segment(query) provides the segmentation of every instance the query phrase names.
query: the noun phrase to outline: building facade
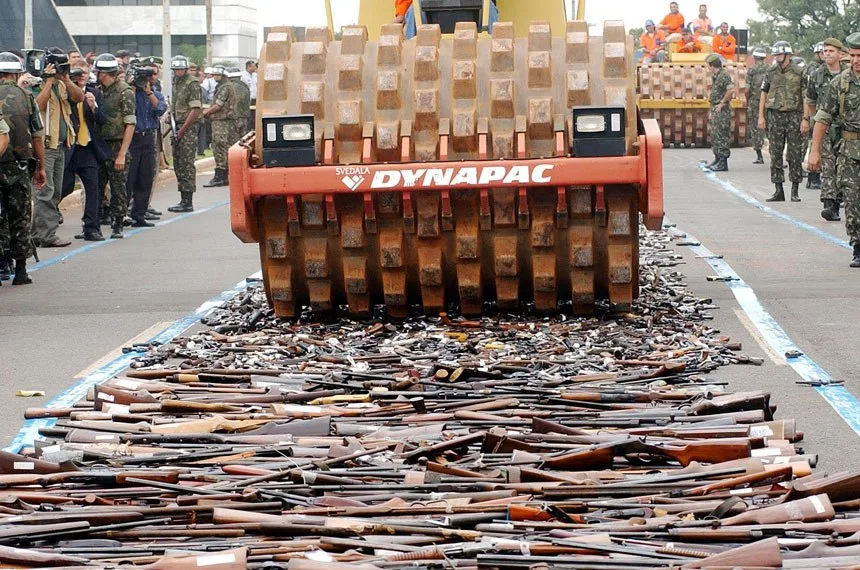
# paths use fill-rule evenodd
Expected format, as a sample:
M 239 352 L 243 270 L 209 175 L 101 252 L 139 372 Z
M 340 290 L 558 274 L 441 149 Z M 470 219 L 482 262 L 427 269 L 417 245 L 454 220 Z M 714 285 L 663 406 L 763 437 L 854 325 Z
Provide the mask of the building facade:
M 54 0 L 59 15 L 82 52 L 112 53 L 122 49 L 145 56 L 149 55 L 162 56 L 162 0 Z M 257 0 L 212 0 L 212 62 L 230 61 L 242 67 L 244 60 L 257 58 Z M 179 53 L 179 46 L 191 46 L 205 53 L 206 37 L 206 10 L 204 0 L 171 0 L 171 54 Z

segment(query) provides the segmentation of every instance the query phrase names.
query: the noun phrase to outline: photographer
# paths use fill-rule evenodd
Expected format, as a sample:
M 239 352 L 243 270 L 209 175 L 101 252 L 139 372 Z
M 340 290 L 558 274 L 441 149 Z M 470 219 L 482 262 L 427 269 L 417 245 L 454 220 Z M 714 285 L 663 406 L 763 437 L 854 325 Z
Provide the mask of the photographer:
M 50 48 L 45 56 L 45 67 L 43 73 L 43 83 L 35 101 L 42 115 L 45 128 L 45 167 L 47 178 L 46 184 L 41 188 L 33 188 L 33 212 L 32 235 L 35 244 L 41 247 L 64 247 L 70 245 L 70 241 L 59 238 L 56 234 L 60 219 L 58 207 L 60 201 L 65 163 L 65 149 L 74 146 L 75 135 L 71 117 L 71 105 L 83 101 L 83 91 L 68 78 L 70 69 L 67 56 L 58 48 Z
M 66 166 L 63 184 L 63 194 L 72 192 L 75 182 L 75 175 L 80 176 L 84 189 L 84 198 L 83 231 L 74 238 L 90 241 L 104 241 L 99 222 L 99 212 L 102 198 L 99 183 L 99 168 L 112 154 L 101 136 L 101 127 L 107 119 L 104 113 L 104 103 L 102 94 L 95 86 L 87 85 L 88 75 L 85 69 L 73 68 L 69 76 L 84 92 L 84 102 L 75 104 L 72 115 L 76 138 L 75 144 L 66 155 Z
M 156 79 L 154 68 L 149 67 L 131 67 L 128 73 L 133 74 L 133 88 L 135 92 L 136 110 L 136 125 L 130 148 L 131 160 L 127 182 L 128 197 L 132 202 L 130 215 L 133 227 L 151 227 L 155 225 L 145 219 L 148 207 L 155 175 L 157 132 L 159 128 L 159 118 L 166 112 L 166 103 L 164 97 L 152 87 Z

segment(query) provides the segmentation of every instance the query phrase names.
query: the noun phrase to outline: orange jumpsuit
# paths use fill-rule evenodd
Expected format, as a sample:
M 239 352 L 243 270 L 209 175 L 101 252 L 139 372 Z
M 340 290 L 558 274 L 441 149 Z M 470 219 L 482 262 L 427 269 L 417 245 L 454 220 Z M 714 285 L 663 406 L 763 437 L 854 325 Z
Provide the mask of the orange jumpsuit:
M 716 53 L 729 60 L 734 60 L 736 52 L 737 43 L 735 38 L 730 34 L 724 35 L 718 34 L 714 36 L 712 45 L 714 53 Z

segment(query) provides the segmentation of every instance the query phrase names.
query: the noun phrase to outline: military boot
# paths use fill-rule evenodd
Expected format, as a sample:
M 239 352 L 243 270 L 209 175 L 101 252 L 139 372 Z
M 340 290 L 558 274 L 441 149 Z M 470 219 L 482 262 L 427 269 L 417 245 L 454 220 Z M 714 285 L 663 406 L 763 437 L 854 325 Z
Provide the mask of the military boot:
M 112 220 L 112 216 L 109 207 L 102 207 L 100 214 L 100 225 L 110 225 Z
M 203 185 L 205 188 L 226 186 L 228 184 L 227 180 L 226 171 L 227 170 L 215 168 L 215 173 L 213 177 L 210 181 Z
M 853 258 L 849 266 L 853 268 L 857 268 L 860 267 L 860 245 L 853 245 Z
M 727 158 L 721 157 L 718 161 L 714 166 L 710 167 L 710 170 L 714 172 L 723 172 L 728 170 Z
M 753 160 L 753 164 L 764 164 L 764 161 L 761 149 L 756 149 L 758 150 L 755 150 L 757 158 L 754 162 Z
M 11 271 L 9 258 L 4 255 L 0 255 L 0 281 L 3 281 L 11 279 Z
M 26 259 L 17 259 L 15 262 L 15 275 L 12 282 L 13 285 L 23 285 L 30 284 L 33 282 L 30 276 L 28 275 L 26 267 Z
M 824 208 L 821 212 L 822 218 L 828 221 L 840 221 L 841 219 L 839 215 L 839 204 L 838 200 L 828 199 L 823 200 Z
M 807 179 L 807 188 L 814 190 L 819 190 L 822 188 L 821 177 L 820 172 L 810 172 Z
M 775 191 L 773 195 L 765 201 L 769 202 L 784 202 L 785 200 L 783 185 L 782 183 L 775 183 Z
M 112 228 L 112 232 L 109 239 L 123 239 L 123 229 L 124 221 L 123 217 L 116 217 L 113 221 Z
M 790 198 L 792 202 L 800 202 L 801 200 L 799 196 L 799 184 L 798 182 L 794 182 L 792 183 L 791 192 L 791 198 Z
M 169 212 L 181 213 L 192 212 L 193 210 L 192 199 L 193 193 L 189 192 L 181 192 L 181 199 L 179 203 L 175 205 L 168 208 Z

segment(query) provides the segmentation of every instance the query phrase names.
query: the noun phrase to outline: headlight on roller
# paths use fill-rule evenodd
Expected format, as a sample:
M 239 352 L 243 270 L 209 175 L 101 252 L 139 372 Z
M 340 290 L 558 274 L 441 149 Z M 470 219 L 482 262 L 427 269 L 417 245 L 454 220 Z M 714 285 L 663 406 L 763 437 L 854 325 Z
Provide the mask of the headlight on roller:
M 283 124 L 282 136 L 284 141 L 302 141 L 311 139 L 312 135 L 312 131 L 311 124 Z
M 623 156 L 627 153 L 626 138 L 626 109 L 622 107 L 577 106 L 572 108 L 572 128 L 571 153 L 577 157 L 592 157 Z
M 316 160 L 314 129 L 314 115 L 299 115 L 263 116 L 262 120 L 263 142 L 263 162 L 265 166 L 306 166 L 315 164 Z
M 606 131 L 606 118 L 602 115 L 581 115 L 576 117 L 576 131 L 582 133 L 600 133 Z

